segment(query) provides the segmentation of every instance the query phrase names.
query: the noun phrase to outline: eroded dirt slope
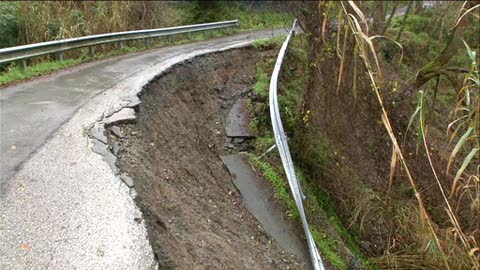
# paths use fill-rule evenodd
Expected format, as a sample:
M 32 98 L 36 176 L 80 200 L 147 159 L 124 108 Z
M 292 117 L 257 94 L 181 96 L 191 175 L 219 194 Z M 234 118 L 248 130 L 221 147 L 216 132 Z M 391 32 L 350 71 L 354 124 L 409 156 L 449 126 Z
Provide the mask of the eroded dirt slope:
M 161 269 L 300 269 L 304 267 L 296 258 L 282 250 L 273 239 L 264 233 L 255 219 L 245 208 L 241 197 L 232 183 L 231 177 L 221 161 L 220 156 L 236 151 L 230 141 L 226 141 L 225 128 L 226 117 L 231 107 L 240 97 L 248 95 L 255 80 L 255 65 L 262 54 L 252 49 L 241 49 L 203 56 L 175 67 L 146 86 L 141 97 L 143 103 L 138 107 L 136 123 L 125 124 L 120 127 L 125 136 L 120 157 L 120 168 L 133 178 L 138 195 L 136 201 L 143 213 L 143 219 L 137 222 L 146 222 L 150 240 Z M 270 54 L 275 52 L 262 52 Z

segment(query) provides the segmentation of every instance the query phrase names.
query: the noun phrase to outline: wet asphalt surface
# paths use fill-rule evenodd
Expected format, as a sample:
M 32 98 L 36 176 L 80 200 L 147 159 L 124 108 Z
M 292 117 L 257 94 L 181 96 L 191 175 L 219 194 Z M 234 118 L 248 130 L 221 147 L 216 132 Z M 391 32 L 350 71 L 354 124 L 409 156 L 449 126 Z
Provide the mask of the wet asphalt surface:
M 0 149 L 1 158 L 0 199 L 0 269 L 155 269 L 156 265 L 147 238 L 144 224 L 136 222 L 141 214 L 135 205 L 128 188 L 101 157 L 91 151 L 91 142 L 84 131 L 107 111 L 126 98 L 139 92 L 148 81 L 174 64 L 205 53 L 245 46 L 255 38 L 270 37 L 273 31 L 267 30 L 190 44 L 167 47 L 85 64 L 70 71 L 64 71 L 51 76 L 10 87 L 0 89 L 0 120 L 1 124 Z M 285 31 L 275 31 L 279 35 Z

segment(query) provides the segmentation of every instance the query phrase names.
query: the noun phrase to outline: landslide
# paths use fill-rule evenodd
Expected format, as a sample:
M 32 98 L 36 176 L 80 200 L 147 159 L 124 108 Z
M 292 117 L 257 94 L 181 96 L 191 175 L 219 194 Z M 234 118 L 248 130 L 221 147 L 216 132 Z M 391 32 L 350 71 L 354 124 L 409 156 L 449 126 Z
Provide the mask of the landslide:
M 145 222 L 151 244 L 161 269 L 302 269 L 305 264 L 281 249 L 275 241 L 264 232 L 258 222 L 245 208 L 244 203 L 220 157 L 240 149 L 232 149 L 230 142 L 226 140 L 225 127 L 226 118 L 231 107 L 239 98 L 250 95 L 255 79 L 255 65 L 263 54 L 275 55 L 275 51 L 258 52 L 250 47 L 202 56 L 174 67 L 145 86 L 140 96 L 142 103 L 137 109 L 137 119 L 135 123 L 124 123 L 120 127 L 124 135 L 119 163 L 120 170 L 133 178 L 137 195 L 135 200 L 144 215 L 138 222 Z

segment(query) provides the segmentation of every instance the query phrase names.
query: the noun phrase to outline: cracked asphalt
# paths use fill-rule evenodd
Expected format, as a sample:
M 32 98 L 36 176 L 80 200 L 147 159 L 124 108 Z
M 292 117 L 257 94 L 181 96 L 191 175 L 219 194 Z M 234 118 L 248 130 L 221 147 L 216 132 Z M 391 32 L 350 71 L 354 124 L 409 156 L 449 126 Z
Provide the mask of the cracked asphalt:
M 282 30 L 265 30 L 196 43 L 156 49 L 140 53 L 89 63 L 76 68 L 15 86 L 0 89 L 0 158 L 0 269 L 156 269 L 156 265 L 143 222 L 138 222 L 141 216 L 127 187 L 112 170 L 102 157 L 91 150 L 92 142 L 86 134 L 86 129 L 100 119 L 104 114 L 139 92 L 148 81 L 175 64 L 202 54 L 245 46 L 255 40 L 286 32 Z

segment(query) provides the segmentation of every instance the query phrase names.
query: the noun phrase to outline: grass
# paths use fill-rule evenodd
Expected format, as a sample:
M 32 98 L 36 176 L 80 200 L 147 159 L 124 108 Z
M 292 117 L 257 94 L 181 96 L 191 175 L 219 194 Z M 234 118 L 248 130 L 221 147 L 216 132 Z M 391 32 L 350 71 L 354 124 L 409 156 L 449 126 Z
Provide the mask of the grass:
M 25 70 L 23 70 L 19 67 L 15 65 L 7 72 L 0 74 L 0 85 L 5 85 L 14 82 L 25 80 L 34 77 L 53 72 L 62 69 L 74 66 L 84 62 L 82 58 L 76 59 L 70 59 L 63 61 L 48 61 L 39 63 L 31 66 L 27 66 Z
M 66 59 L 62 61 L 56 61 L 48 60 L 36 63 L 28 66 L 23 70 L 15 63 L 10 65 L 8 71 L 0 74 L 0 86 L 7 85 L 12 83 L 21 81 L 33 78 L 39 76 L 47 74 L 52 73 L 59 70 L 71 67 L 87 62 L 110 57 L 120 55 L 137 52 L 145 48 L 135 47 L 124 47 L 121 49 L 116 49 L 106 53 L 96 54 L 92 56 L 85 53 L 81 57 L 73 59 Z
M 268 50 L 273 48 L 280 44 L 284 41 L 285 37 L 285 35 L 279 35 L 272 38 L 259 39 L 255 41 L 252 45 L 256 50 Z
M 325 234 L 323 234 L 312 228 L 311 232 L 315 242 L 321 251 L 332 265 L 335 269 L 342 270 L 347 270 L 348 268 L 343 259 L 339 254 L 338 247 L 338 241 L 332 238 Z

